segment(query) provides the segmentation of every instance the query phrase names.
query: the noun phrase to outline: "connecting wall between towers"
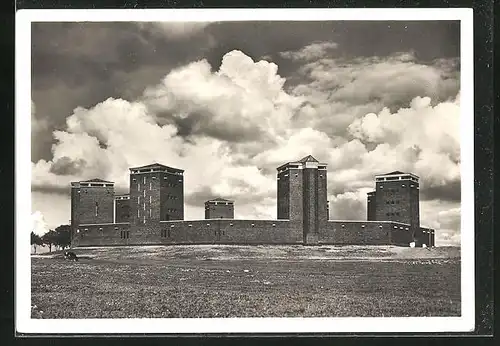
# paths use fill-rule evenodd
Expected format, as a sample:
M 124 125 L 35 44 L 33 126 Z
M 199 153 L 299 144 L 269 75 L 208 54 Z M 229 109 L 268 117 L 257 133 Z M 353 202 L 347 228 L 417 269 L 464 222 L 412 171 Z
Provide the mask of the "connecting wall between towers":
M 275 244 L 304 244 L 302 222 L 285 220 L 241 220 L 219 219 L 208 219 L 188 221 L 164 221 L 131 227 L 129 223 L 101 224 L 82 224 L 73 237 L 73 246 L 141 245 L 170 244 Z M 354 221 L 329 221 L 319 231 L 317 244 L 346 245 L 391 245 L 406 246 L 413 241 L 413 235 L 409 224 L 388 221 L 378 222 Z M 420 229 L 419 234 L 419 242 L 428 246 L 433 246 L 433 231 L 429 229 Z

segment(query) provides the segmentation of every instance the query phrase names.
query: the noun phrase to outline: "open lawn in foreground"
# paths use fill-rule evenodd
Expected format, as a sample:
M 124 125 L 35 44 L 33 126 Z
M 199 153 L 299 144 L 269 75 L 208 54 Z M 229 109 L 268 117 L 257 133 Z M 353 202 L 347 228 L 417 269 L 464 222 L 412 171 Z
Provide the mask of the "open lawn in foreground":
M 86 248 L 73 250 L 81 257 L 78 262 L 65 261 L 60 254 L 32 257 L 32 318 L 166 318 L 189 317 L 278 317 L 453 316 L 460 316 L 460 264 L 459 249 L 419 249 L 388 247 L 354 247 L 250 246 L 160 246 L 156 247 Z

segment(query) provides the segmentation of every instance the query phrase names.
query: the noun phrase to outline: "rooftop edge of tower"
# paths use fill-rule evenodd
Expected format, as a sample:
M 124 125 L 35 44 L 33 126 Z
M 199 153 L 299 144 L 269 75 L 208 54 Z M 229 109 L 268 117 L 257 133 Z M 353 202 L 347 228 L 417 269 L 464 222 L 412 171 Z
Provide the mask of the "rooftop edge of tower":
M 205 205 L 206 203 L 215 202 L 225 202 L 234 203 L 234 201 L 232 200 L 222 198 L 219 197 L 205 201 Z
M 300 169 L 307 168 L 311 168 L 326 169 L 327 165 L 326 163 L 321 163 L 312 156 L 310 155 L 309 155 L 297 161 L 288 162 L 276 168 L 279 171 L 281 171 L 288 168 L 295 168 Z
M 418 181 L 420 178 L 416 175 L 412 173 L 406 173 L 399 171 L 393 171 L 393 172 L 382 174 L 375 175 L 375 180 L 379 182 L 381 181 L 400 180 L 414 180 Z
M 71 187 L 79 187 L 83 186 L 98 187 L 110 187 L 114 186 L 114 182 L 101 179 L 97 178 L 93 178 L 93 179 L 84 180 L 73 182 L 71 182 Z
M 172 167 L 168 166 L 158 163 L 154 163 L 148 165 L 128 168 L 133 173 L 147 173 L 152 171 L 153 170 L 166 170 L 181 173 L 185 171 L 182 169 Z

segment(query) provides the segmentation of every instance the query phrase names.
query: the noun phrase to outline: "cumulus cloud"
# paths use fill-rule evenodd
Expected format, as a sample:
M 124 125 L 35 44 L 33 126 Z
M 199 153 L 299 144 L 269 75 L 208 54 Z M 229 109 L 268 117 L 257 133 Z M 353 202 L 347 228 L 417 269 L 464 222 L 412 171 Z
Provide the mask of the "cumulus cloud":
M 35 233 L 36 235 L 41 236 L 42 236 L 49 231 L 49 229 L 45 220 L 42 213 L 39 211 L 35 211 L 35 212 L 31 214 L 32 226 L 31 231 Z
M 283 160 L 287 160 L 292 161 L 306 156 L 312 153 L 319 158 L 327 157 L 329 151 L 332 147 L 332 140 L 323 132 L 310 128 L 303 128 L 297 129 L 288 130 L 289 134 L 283 137 L 278 137 L 275 144 L 258 153 L 253 160 L 263 166 L 266 165 L 270 165 L 273 167 L 277 167 L 283 164 Z
M 422 225 L 436 228 L 437 244 L 458 244 L 460 224 L 460 153 L 459 120 L 460 115 L 459 98 L 452 101 L 442 102 L 433 106 L 429 97 L 415 97 L 409 105 L 394 112 L 384 109 L 378 113 L 370 113 L 353 121 L 347 129 L 353 139 L 349 140 L 332 150 L 328 160 L 335 169 L 330 168 L 328 180 L 331 218 L 342 219 L 350 218 L 359 220 L 366 219 L 366 193 L 374 189 L 373 177 L 377 174 L 398 170 L 415 173 L 420 176 L 421 218 Z
M 379 112 L 385 107 L 392 111 L 405 107 L 417 96 L 430 97 L 434 105 L 444 101 L 453 100 L 459 92 L 459 81 L 458 62 L 453 59 L 443 59 L 427 64 L 420 62 L 410 53 L 402 53 L 387 57 L 358 58 L 349 60 L 345 58 L 323 58 L 308 62 L 299 69 L 299 74 L 308 79 L 292 87 L 292 93 L 306 98 L 310 106 L 300 115 L 304 122 L 319 128 L 330 128 L 332 134 L 342 134 L 342 130 L 354 120 L 370 112 L 374 113 Z
M 279 54 L 281 57 L 293 60 L 312 60 L 324 57 L 326 55 L 330 52 L 334 50 L 338 47 L 338 44 L 334 42 L 330 42 L 326 41 L 327 42 L 315 42 L 300 49 L 295 51 L 288 51 L 280 52 Z
M 159 122 L 173 124 L 182 130 L 182 135 L 205 135 L 232 142 L 237 141 L 272 140 L 290 127 L 290 121 L 294 113 L 303 100 L 299 97 L 290 96 L 283 89 L 284 79 L 277 74 L 277 65 L 266 61 L 255 62 L 240 51 L 233 51 L 224 55 L 219 70 L 214 73 L 205 59 L 171 71 L 163 80 L 161 84 L 147 89 L 144 94 L 144 102 L 159 118 Z
M 61 193 L 60 191 L 56 192 L 49 190 L 32 191 L 31 196 L 31 210 L 33 213 L 37 211 L 43 215 L 43 219 L 48 229 L 54 229 L 59 226 L 65 224 L 70 224 L 71 211 L 69 190 L 69 186 L 65 186 L 65 194 Z
M 460 131 L 459 127 L 460 111 L 458 100 L 440 103 L 433 107 L 429 97 L 415 97 L 408 108 L 402 108 L 393 114 L 386 108 L 377 114 L 371 113 L 361 118 L 357 119 L 348 127 L 348 131 L 357 139 L 378 144 L 377 149 L 366 154 L 366 163 L 371 167 L 386 167 L 390 169 L 403 169 L 413 172 L 422 177 L 422 187 L 423 197 L 436 197 L 441 194 L 445 198 L 460 201 Z
M 438 217 L 437 238 L 437 245 L 455 245 L 460 243 L 460 232 L 457 230 L 460 230 L 461 216 L 461 208 L 457 207 L 458 208 L 452 208 L 448 210 L 443 210 L 438 213 Z
M 453 208 L 439 212 L 438 217 L 439 215 L 439 221 L 443 228 L 448 229 L 456 229 L 459 227 L 460 223 L 461 208 L 457 207 L 458 208 Z
M 42 160 L 34 164 L 33 171 L 34 185 L 68 185 L 70 181 L 81 178 L 86 179 L 97 177 L 116 181 L 118 185 L 128 185 L 128 167 L 147 164 L 158 161 L 167 163 L 174 166 L 181 166 L 183 162 L 182 156 L 189 156 L 195 158 L 216 156 L 220 145 L 215 142 L 208 142 L 201 138 L 190 144 L 182 145 L 182 139 L 176 136 L 176 129 L 169 125 L 159 126 L 143 104 L 130 102 L 119 99 L 108 99 L 90 109 L 77 108 L 67 120 L 67 127 L 65 131 L 55 131 L 54 136 L 57 141 L 53 148 L 53 158 L 50 163 Z
M 426 210 L 423 219 L 429 227 L 434 225 L 451 230 L 458 224 L 438 222 L 440 215 L 460 206 L 460 170 L 459 99 L 457 85 L 448 89 L 444 76 L 452 69 L 442 61 L 435 66 L 417 64 L 412 54 L 402 54 L 384 59 L 376 57 L 343 64 L 323 59 L 307 62 L 301 73 L 307 74 L 308 81 L 294 87 L 285 87 L 286 80 L 278 74 L 278 65 L 268 61 L 255 61 L 239 50 L 226 53 L 217 70 L 205 60 L 199 60 L 172 70 L 158 84 L 148 87 L 139 99 L 131 101 L 109 98 L 90 108 L 77 107 L 67 119 L 65 128 L 54 132 L 53 158 L 49 161 L 42 160 L 32 164 L 33 191 L 63 190 L 68 194 L 70 181 L 97 177 L 116 182 L 117 189 L 128 189 L 128 167 L 158 162 L 185 169 L 186 218 L 202 218 L 203 202 L 218 195 L 236 200 L 235 215 L 241 218 L 276 217 L 276 166 L 311 154 L 329 166 L 328 185 L 331 219 L 366 219 L 366 193 L 374 188 L 373 175 L 395 170 L 414 172 L 422 178 L 421 198 L 427 202 L 443 201 Z M 313 48 L 302 49 L 314 58 Z
M 461 224 L 461 211 L 460 204 L 435 199 L 437 200 L 428 200 L 421 202 L 420 210 L 421 218 L 421 224 L 435 229 L 435 241 L 436 245 L 440 246 L 459 245 L 461 234 L 460 230 Z
M 361 189 L 373 188 L 373 176 L 396 170 L 411 172 L 421 177 L 421 200 L 440 199 L 460 203 L 460 170 L 459 107 L 457 102 L 444 102 L 432 107 L 428 99 L 423 103 L 422 98 L 418 97 L 413 100 L 410 107 L 402 108 L 392 113 L 386 108 L 377 114 L 371 113 L 356 119 L 346 129 L 351 138 L 329 147 L 322 159 L 329 164 L 330 174 L 328 180 L 330 194 L 341 194 L 345 192 L 355 192 Z
M 365 189 L 362 189 L 355 192 L 349 192 L 341 193 L 336 195 L 330 196 L 329 201 L 329 218 L 333 220 L 366 220 L 367 215 L 366 212 L 366 193 L 369 191 Z

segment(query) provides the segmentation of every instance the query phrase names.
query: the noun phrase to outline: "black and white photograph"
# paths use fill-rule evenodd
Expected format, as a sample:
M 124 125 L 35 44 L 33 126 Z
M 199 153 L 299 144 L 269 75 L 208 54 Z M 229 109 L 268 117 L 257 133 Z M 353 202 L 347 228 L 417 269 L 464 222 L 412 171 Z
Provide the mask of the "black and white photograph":
M 274 11 L 158 10 L 20 11 L 17 30 L 16 93 L 16 318 L 21 332 L 95 333 L 358 332 L 440 332 L 466 331 L 474 329 L 474 251 L 472 13 L 466 10 L 328 10 Z

